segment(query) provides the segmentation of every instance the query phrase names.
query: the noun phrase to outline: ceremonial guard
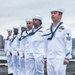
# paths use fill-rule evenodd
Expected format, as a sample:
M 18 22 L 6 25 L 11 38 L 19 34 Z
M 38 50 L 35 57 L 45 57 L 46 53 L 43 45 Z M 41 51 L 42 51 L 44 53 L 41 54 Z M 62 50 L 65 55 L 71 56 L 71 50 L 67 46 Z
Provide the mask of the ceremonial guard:
M 66 67 L 69 62 L 69 60 L 71 57 L 72 42 L 71 33 L 71 29 L 66 25 L 62 22 L 61 21 L 61 20 L 64 10 L 63 8 L 53 8 L 51 9 L 50 10 L 51 14 L 51 18 L 53 22 L 50 26 L 51 27 L 47 29 L 45 33 L 47 34 L 43 36 L 47 37 L 46 38 L 47 43 L 46 47 L 47 45 L 47 51 L 46 49 L 47 55 L 47 71 L 48 75 L 66 75 Z
M 13 27 L 13 32 L 12 45 L 12 54 L 13 66 L 13 75 L 19 75 L 19 45 L 20 47 L 19 42 L 19 36 L 18 35 L 19 31 L 19 27 Z
M 21 25 L 21 32 L 19 36 L 20 36 L 19 40 L 20 44 L 19 49 L 19 75 L 25 75 L 25 39 L 23 39 L 23 34 L 24 32 L 25 34 L 27 29 L 25 25 Z
M 32 34 L 33 28 L 33 23 L 32 19 L 28 19 L 30 18 L 26 19 L 27 31 L 23 33 L 23 34 L 25 41 L 25 60 L 26 64 L 25 62 L 26 68 L 25 67 L 26 75 L 34 75 L 34 71 L 33 68 L 34 69 L 33 65 L 34 67 L 33 62 L 31 59 L 33 59 L 32 54 L 33 53 L 32 46 L 32 39 L 30 35 Z M 31 69 L 31 68 L 32 68 L 33 69 Z
M 25 75 L 44 75 L 44 58 L 43 60 L 44 56 L 44 40 L 42 34 L 43 36 L 43 32 L 44 30 L 42 26 L 42 19 L 39 15 L 35 15 L 37 16 L 34 16 L 32 20 L 33 20 L 34 29 L 33 27 L 32 32 L 27 38 L 28 43 L 29 41 L 27 52 L 27 61 L 26 62 L 28 63 L 27 68 L 27 74 Z M 29 23 L 28 22 L 28 24 L 29 24 Z
M 12 35 L 12 29 L 7 29 L 7 31 L 8 35 L 6 40 L 5 41 L 5 49 L 4 49 L 7 57 L 8 69 L 8 75 L 13 75 L 13 71 L 12 58 L 12 53 L 11 49 L 12 51 L 11 47 Z

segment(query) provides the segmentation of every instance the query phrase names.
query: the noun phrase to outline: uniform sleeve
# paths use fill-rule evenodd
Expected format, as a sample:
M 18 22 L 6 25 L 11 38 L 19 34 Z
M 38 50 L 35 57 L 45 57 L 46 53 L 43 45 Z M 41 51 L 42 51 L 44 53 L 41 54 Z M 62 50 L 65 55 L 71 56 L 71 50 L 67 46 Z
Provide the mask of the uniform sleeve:
M 45 34 L 46 29 L 43 29 L 42 37 L 43 37 L 44 45 L 44 58 L 47 58 L 47 41 L 45 36 L 43 36 Z
M 5 40 L 4 49 L 5 52 L 7 52 L 7 40 Z
M 20 44 L 19 37 L 17 37 L 17 46 L 16 49 L 18 53 L 20 50 Z
M 47 53 L 48 47 L 48 43 L 47 38 L 50 36 L 44 36 L 45 35 L 47 35 L 50 31 L 49 27 L 48 29 L 45 29 L 43 35 L 44 40 L 44 58 L 47 58 Z
M 15 49 L 18 53 L 20 48 L 20 43 L 18 35 L 14 40 L 13 43 L 15 40 L 14 47 L 14 51 Z
M 47 58 L 47 41 L 45 37 L 44 38 L 44 58 Z
M 71 54 L 72 46 L 72 36 L 71 38 L 72 34 L 71 36 L 71 30 L 69 28 L 65 30 L 65 46 L 66 50 L 65 48 L 66 55 L 65 53 L 65 59 L 70 60 L 68 59 L 72 58 Z

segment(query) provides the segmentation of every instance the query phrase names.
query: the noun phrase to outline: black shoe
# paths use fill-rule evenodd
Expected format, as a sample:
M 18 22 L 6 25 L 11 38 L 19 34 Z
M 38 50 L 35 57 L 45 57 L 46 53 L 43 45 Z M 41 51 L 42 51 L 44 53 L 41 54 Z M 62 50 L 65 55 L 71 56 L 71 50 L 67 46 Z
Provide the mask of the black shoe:
M 7 75 L 13 75 L 13 73 L 9 74 Z

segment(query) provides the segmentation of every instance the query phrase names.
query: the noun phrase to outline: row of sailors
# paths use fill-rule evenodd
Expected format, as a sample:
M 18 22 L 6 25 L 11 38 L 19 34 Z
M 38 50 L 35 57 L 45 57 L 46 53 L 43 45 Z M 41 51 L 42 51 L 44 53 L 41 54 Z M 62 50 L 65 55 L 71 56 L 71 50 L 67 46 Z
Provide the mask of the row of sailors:
M 65 75 L 66 66 L 62 65 L 62 62 L 67 60 L 67 62 L 70 57 L 71 59 L 71 40 L 70 29 L 68 27 L 64 26 L 64 24 L 63 23 L 59 21 L 59 22 L 56 27 L 57 28 L 52 28 L 52 24 L 51 27 L 45 30 L 42 26 L 42 18 L 38 15 L 37 15 L 32 18 L 34 19 L 27 19 L 26 21 L 26 25 L 28 26 L 24 27 L 26 26 L 21 26 L 21 32 L 22 33 L 18 34 L 19 29 L 15 27 L 14 29 L 13 27 L 13 37 L 12 34 L 12 30 L 7 30 L 8 32 L 8 36 L 5 42 L 5 51 L 7 55 L 8 69 L 8 74 L 11 75 L 44 75 L 44 58 L 47 58 L 47 67 L 48 75 Z M 53 13 L 56 11 L 56 10 L 62 12 L 60 8 L 60 10 L 55 9 L 50 12 Z M 56 64 L 59 63 L 58 65 Z M 62 71 L 62 74 L 60 74 L 61 73 Z M 60 67 L 61 65 L 61 69 Z M 55 67 L 55 71 L 54 69 Z M 58 72 L 59 70 L 59 73 Z
M 5 51 L 7 55 L 8 65 L 8 74 L 11 75 L 12 75 L 13 72 L 13 75 L 31 75 L 31 74 L 32 73 L 32 75 L 36 75 L 35 74 L 36 72 L 34 66 L 36 66 L 38 72 L 36 73 L 40 73 L 40 75 L 44 74 L 44 69 L 43 71 L 44 66 L 43 62 L 44 63 L 43 59 L 44 55 L 44 46 L 45 48 L 44 43 L 44 41 L 43 36 L 40 35 L 43 35 L 44 28 L 41 26 L 42 22 L 42 18 L 38 15 L 36 16 L 35 16 L 33 20 L 31 19 L 26 19 L 26 22 L 27 26 L 21 26 L 21 32 L 22 33 L 18 34 L 19 30 L 18 27 L 13 27 L 13 36 L 12 34 L 12 30 L 8 29 L 7 32 L 8 30 L 8 36 L 5 42 Z M 32 70 L 32 71 L 31 73 L 30 71 Z M 39 67 L 38 65 L 39 63 Z M 34 25 L 36 26 L 33 26 Z

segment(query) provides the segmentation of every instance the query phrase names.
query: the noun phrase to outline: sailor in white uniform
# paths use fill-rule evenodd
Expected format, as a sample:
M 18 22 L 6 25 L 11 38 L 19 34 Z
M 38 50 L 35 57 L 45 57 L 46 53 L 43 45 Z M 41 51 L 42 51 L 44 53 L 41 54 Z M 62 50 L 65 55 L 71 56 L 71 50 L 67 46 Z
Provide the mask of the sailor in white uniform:
M 28 48 L 26 53 L 27 53 L 26 59 L 27 65 L 26 63 L 27 67 L 26 70 L 27 68 L 26 73 L 27 71 L 26 75 L 44 75 L 44 58 L 43 60 L 44 56 L 44 40 L 42 34 L 43 36 L 43 32 L 44 30 L 42 26 L 41 27 L 42 22 L 42 18 L 38 15 L 37 15 L 33 17 L 33 24 L 31 25 L 34 25 L 34 29 L 33 27 L 31 34 L 28 35 L 27 39 L 28 43 L 28 47 L 26 48 Z M 30 23 L 27 22 L 27 26 L 29 24 L 30 26 Z
M 33 17 L 33 19 L 34 31 L 32 36 L 33 40 L 32 47 L 33 45 L 33 53 L 34 59 L 34 63 L 33 63 L 35 67 L 35 75 L 44 75 L 44 53 L 45 55 L 44 51 L 45 47 L 44 37 L 42 36 L 44 32 L 44 28 L 42 26 L 42 17 L 39 15 L 37 15 Z
M 12 34 L 12 29 L 7 29 L 7 31 L 8 35 L 6 40 L 5 41 L 5 49 L 4 49 L 7 57 L 8 69 L 8 75 L 13 75 L 13 70 L 12 59 L 12 55 L 11 46 Z
M 49 48 L 45 51 L 47 51 L 47 71 L 48 75 L 66 75 L 66 67 L 69 62 L 69 60 L 71 57 L 72 42 L 71 33 L 71 29 L 66 25 L 62 22 L 61 21 L 61 20 L 64 10 L 63 8 L 53 8 L 51 9 L 50 10 L 51 14 L 51 18 L 53 22 L 50 27 L 50 28 L 47 29 L 45 33 L 46 33 L 45 37 L 46 37 L 47 44 L 47 48 Z
M 31 36 L 28 36 L 32 33 L 33 29 L 33 23 L 32 19 L 28 19 L 30 18 L 26 19 L 27 31 L 24 35 L 25 43 L 25 63 L 26 61 L 25 65 L 26 65 L 25 69 L 26 75 L 34 75 L 34 69 L 33 60 L 32 62 L 33 57 L 32 52 L 33 54 L 32 44 L 32 40 Z M 27 33 L 27 34 L 26 35 L 26 33 Z
M 25 25 L 21 25 L 20 28 L 21 26 L 21 31 L 19 40 L 20 42 L 19 55 L 19 75 L 25 75 L 25 39 L 22 39 L 23 35 L 23 32 L 26 32 L 27 29 Z
M 19 27 L 13 27 L 13 32 L 12 45 L 12 54 L 13 66 L 13 75 L 19 75 L 19 39 L 18 41 L 19 37 L 18 35 L 19 29 Z

